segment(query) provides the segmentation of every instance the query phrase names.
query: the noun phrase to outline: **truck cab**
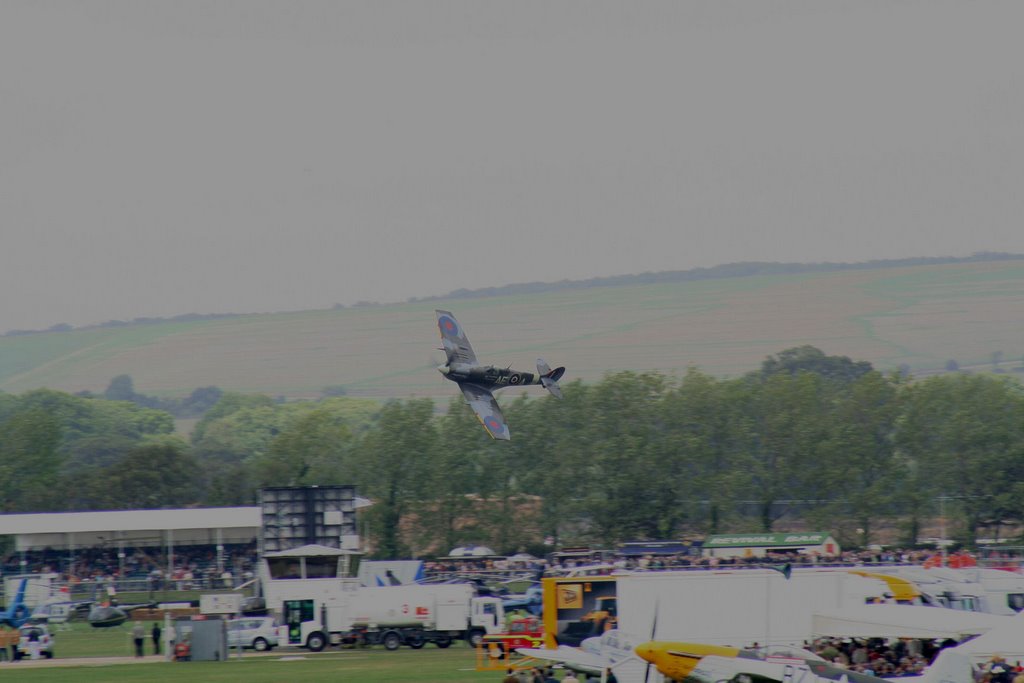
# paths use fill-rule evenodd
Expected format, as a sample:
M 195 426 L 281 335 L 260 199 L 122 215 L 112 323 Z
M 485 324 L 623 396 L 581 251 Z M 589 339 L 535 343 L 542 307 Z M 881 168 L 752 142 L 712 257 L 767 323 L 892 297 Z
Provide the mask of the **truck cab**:
M 492 656 L 500 657 L 509 652 L 513 652 L 518 648 L 534 648 L 543 647 L 544 641 L 544 633 L 543 626 L 538 618 L 534 616 L 513 619 L 507 630 L 503 632 L 484 636 L 484 642 Z
M 472 647 L 476 647 L 482 643 L 485 636 L 503 633 L 504 628 L 505 612 L 500 598 L 486 597 L 477 597 L 472 600 L 471 607 L 470 631 L 467 639 Z

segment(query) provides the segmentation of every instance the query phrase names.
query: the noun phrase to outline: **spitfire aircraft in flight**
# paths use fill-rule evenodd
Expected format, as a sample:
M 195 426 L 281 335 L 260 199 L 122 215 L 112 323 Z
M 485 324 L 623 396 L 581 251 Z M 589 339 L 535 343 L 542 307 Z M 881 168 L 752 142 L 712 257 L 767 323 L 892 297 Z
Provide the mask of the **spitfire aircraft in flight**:
M 495 439 L 510 440 L 510 434 L 505 419 L 491 391 L 498 389 L 533 384 L 541 384 L 555 397 L 561 399 L 563 394 L 557 383 L 566 370 L 563 366 L 552 370 L 542 358 L 537 360 L 537 374 L 478 364 L 475 354 L 463 330 L 450 312 L 436 309 L 437 321 L 447 361 L 437 369 L 447 378 L 458 384 L 467 401 L 490 436 Z

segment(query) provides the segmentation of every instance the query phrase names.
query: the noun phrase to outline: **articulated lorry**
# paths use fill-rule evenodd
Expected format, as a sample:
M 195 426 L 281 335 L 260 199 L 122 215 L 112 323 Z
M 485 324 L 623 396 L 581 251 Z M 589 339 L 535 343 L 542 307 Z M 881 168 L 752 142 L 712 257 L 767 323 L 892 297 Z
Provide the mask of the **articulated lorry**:
M 439 585 L 411 585 L 380 587 L 360 587 L 329 600 L 321 597 L 283 599 L 281 611 L 288 644 L 304 646 L 316 652 L 331 644 L 353 643 L 372 645 L 380 644 L 391 651 L 405 645 L 418 650 L 428 643 L 445 649 L 459 638 L 477 646 L 486 634 L 500 633 L 505 620 L 500 598 L 474 597 L 472 585 L 464 584 L 443 584 Z
M 456 639 L 464 639 L 476 646 L 488 634 L 501 633 L 506 615 L 500 598 L 475 596 L 474 587 L 468 584 L 416 584 L 376 587 L 363 587 L 356 575 L 360 553 L 316 545 L 308 545 L 284 551 L 264 553 L 260 566 L 260 581 L 267 609 L 283 624 L 282 644 L 298 645 L 317 651 L 332 644 L 350 643 L 381 644 L 392 650 L 405 644 L 416 649 L 430 643 L 446 648 Z

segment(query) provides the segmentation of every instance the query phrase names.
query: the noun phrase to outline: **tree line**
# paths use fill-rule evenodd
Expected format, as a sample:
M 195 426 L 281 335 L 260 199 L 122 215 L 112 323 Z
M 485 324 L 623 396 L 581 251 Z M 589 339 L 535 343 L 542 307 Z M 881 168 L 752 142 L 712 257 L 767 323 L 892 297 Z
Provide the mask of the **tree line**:
M 908 545 L 919 543 L 943 506 L 951 536 L 969 546 L 980 536 L 1015 534 L 1024 512 L 1024 390 L 1014 378 L 956 373 L 915 380 L 901 373 L 883 374 L 868 364 L 801 346 L 767 358 L 759 369 L 737 378 L 715 378 L 693 367 L 680 378 L 655 372 L 615 372 L 594 383 L 564 383 L 565 400 L 505 393 L 503 407 L 514 438 L 509 442 L 492 442 L 460 397 L 441 412 L 432 400 L 412 398 L 384 403 L 349 397 L 282 403 L 265 396 L 220 392 L 187 438 L 176 433 L 170 413 L 133 402 L 43 390 L 0 396 L 0 503 L 3 513 L 254 504 L 260 486 L 352 484 L 375 504 L 362 514 L 360 531 L 380 558 L 439 555 L 462 543 L 483 543 L 503 553 L 585 543 L 607 546 L 621 541 L 797 527 L 831 531 L 845 544 L 866 545 L 887 534 Z
M 741 262 L 721 264 L 713 267 L 701 267 L 679 271 L 662 271 L 612 276 L 604 276 L 581 280 L 565 280 L 557 282 L 538 282 L 520 283 L 476 289 L 458 289 L 438 297 L 409 298 L 408 302 L 505 296 L 518 296 L 566 290 L 626 285 L 644 285 L 742 277 L 830 272 L 913 266 L 1017 260 L 1024 259 L 1024 255 L 999 252 L 978 252 L 968 257 L 922 257 L 872 260 L 863 262 L 824 262 L 814 263 L 770 262 Z

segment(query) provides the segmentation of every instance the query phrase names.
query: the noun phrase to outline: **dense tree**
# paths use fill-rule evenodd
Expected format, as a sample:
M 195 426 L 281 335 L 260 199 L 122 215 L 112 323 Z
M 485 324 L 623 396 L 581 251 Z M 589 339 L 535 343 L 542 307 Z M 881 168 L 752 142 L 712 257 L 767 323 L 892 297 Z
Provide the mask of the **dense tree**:
M 566 538 L 582 538 L 589 529 L 584 508 L 585 494 L 589 484 L 594 443 L 597 437 L 590 427 L 593 417 L 593 405 L 590 399 L 592 387 L 576 380 L 563 386 L 564 399 L 560 401 L 549 397 L 517 405 L 515 414 L 509 416 L 515 425 L 517 441 L 521 441 L 526 458 L 524 462 L 513 463 L 524 491 L 539 496 L 541 501 L 539 524 L 542 539 L 550 539 L 553 545 L 560 546 Z
M 220 401 L 224 392 L 216 386 L 199 387 L 192 391 L 190 395 L 181 403 L 180 416 L 198 416 L 204 414 Z
M 772 531 L 775 521 L 794 510 L 793 506 L 815 501 L 822 495 L 825 482 L 818 475 L 819 461 L 828 455 L 825 449 L 833 428 L 830 412 L 834 389 L 822 376 L 811 372 L 800 372 L 794 375 L 785 373 L 772 374 L 759 381 L 749 378 L 741 381 L 732 392 L 734 408 L 732 430 L 734 452 L 741 456 L 740 466 L 747 468 L 751 488 L 748 492 L 757 511 L 761 531 Z
M 367 515 L 370 527 L 377 542 L 375 555 L 382 558 L 393 559 L 407 556 L 407 549 L 403 538 L 401 526 L 406 515 L 431 511 L 421 507 L 428 472 L 436 454 L 437 432 L 433 419 L 434 405 L 430 399 L 414 399 L 406 401 L 390 401 L 382 408 L 376 425 L 365 437 L 356 472 L 364 492 L 376 501 Z
M 1024 478 L 1024 394 L 1019 384 L 1003 378 L 980 375 L 946 375 L 926 379 L 907 388 L 897 441 L 917 473 L 916 482 L 932 497 L 951 497 L 961 515 L 961 539 L 972 544 L 983 522 L 1004 516 L 997 513 L 1011 501 L 1002 495 L 1010 492 L 1014 483 Z M 1021 505 L 1016 505 L 1015 516 L 1019 515 Z
M 243 394 L 235 392 L 224 392 L 214 406 L 208 410 L 194 428 L 191 435 L 191 440 L 193 444 L 200 442 L 204 437 L 207 428 L 218 421 L 246 408 L 273 407 L 274 402 L 270 397 L 259 394 Z
M 737 493 L 747 489 L 747 468 L 742 462 L 741 454 L 734 449 L 730 435 L 730 414 L 727 396 L 728 385 L 691 368 L 678 386 L 666 393 L 660 407 L 658 418 L 662 424 L 664 432 L 657 449 L 656 475 L 652 479 L 660 484 L 653 493 L 660 507 L 665 510 L 666 518 L 660 538 L 673 538 L 687 518 L 691 521 L 691 528 L 700 528 L 709 533 L 719 533 L 734 509 Z
M 477 498 L 485 480 L 490 477 L 491 472 L 485 449 L 491 440 L 481 428 L 474 413 L 460 396 L 451 400 L 446 414 L 438 420 L 438 447 L 435 460 L 426 472 L 425 510 L 416 518 L 416 531 L 425 539 L 431 539 L 433 544 L 423 544 L 416 551 L 432 551 L 444 555 L 453 548 L 466 543 L 481 544 L 490 543 L 489 533 L 474 513 L 479 507 Z
M 762 363 L 761 374 L 766 377 L 772 375 L 782 373 L 794 375 L 800 372 L 811 372 L 829 380 L 844 383 L 852 382 L 873 370 L 871 364 L 865 361 L 856 362 L 845 356 L 827 356 L 819 349 L 810 344 L 785 350 L 774 356 L 770 356 Z
M 63 508 L 60 493 L 54 485 L 63 459 L 60 452 L 62 429 L 59 419 L 41 407 L 28 407 L 9 416 L 0 426 L 0 504 L 5 512 L 37 512 Z
M 133 381 L 130 375 L 122 374 L 113 378 L 104 392 L 103 397 L 109 400 L 122 401 L 132 401 L 136 396 Z
M 590 448 L 589 458 L 584 467 L 581 485 L 577 487 L 580 495 L 580 511 L 592 526 L 594 538 L 607 545 L 617 539 L 657 536 L 663 525 L 664 508 L 650 503 L 651 491 L 656 482 L 660 484 L 655 445 L 657 434 L 656 426 L 649 417 L 659 404 L 666 387 L 666 379 L 658 373 L 619 372 L 607 376 L 588 393 L 588 424 L 585 428 Z
M 197 477 L 199 470 L 197 463 L 183 440 L 170 438 L 161 441 L 137 446 L 118 459 L 108 471 L 106 479 L 107 503 L 103 506 L 110 509 L 151 509 L 165 507 L 180 507 L 197 503 L 201 498 L 201 487 Z
M 873 370 L 852 382 L 842 400 L 835 402 L 831 437 L 825 445 L 827 451 L 820 460 L 818 471 L 825 484 L 822 495 L 837 502 L 823 505 L 810 516 L 816 520 L 815 527 L 832 529 L 841 536 L 853 539 L 851 529 L 860 529 L 856 544 L 867 545 L 875 541 L 872 536 L 876 521 L 893 516 L 895 504 L 906 487 L 906 475 L 895 455 L 893 440 L 899 407 L 898 394 L 900 374 L 889 379 Z
M 205 388 L 186 400 L 205 412 L 187 443 L 174 436 L 172 415 L 128 401 L 76 396 L 45 389 L 0 397 L 0 500 L 6 512 L 145 506 L 253 504 L 260 485 L 354 484 L 375 503 L 362 517 L 375 556 L 388 557 L 444 553 L 462 543 L 484 543 L 502 552 L 544 548 L 545 539 L 559 545 L 678 537 L 684 534 L 774 529 L 797 521 L 835 532 L 845 543 L 877 541 L 880 525 L 903 525 L 908 543 L 918 540 L 942 497 L 958 537 L 969 543 L 982 531 L 999 536 L 1024 521 L 1024 391 L 1016 380 L 988 375 L 949 375 L 917 381 L 898 373 L 886 377 L 864 364 L 802 346 L 770 357 L 758 371 L 736 379 L 717 379 L 692 368 L 680 379 L 653 372 L 617 372 L 593 384 L 565 383 L 565 400 L 508 391 L 499 396 L 514 437 L 510 443 L 490 440 L 465 402 L 456 398 L 441 416 L 429 400 L 378 402 L 342 397 L 288 403 Z M 107 391 L 120 399 L 135 393 L 126 375 Z
M 47 389 L 24 393 L 13 402 L 5 401 L 5 416 L 0 423 L 0 467 L 7 474 L 0 474 L 15 491 L 5 498 L 8 509 L 17 511 L 83 509 L 94 506 L 93 488 L 103 488 L 96 484 L 92 475 L 112 466 L 113 461 L 128 448 L 148 437 L 169 434 L 173 428 L 173 419 L 165 413 L 142 408 L 127 402 L 83 398 Z
M 317 484 L 337 484 L 348 483 L 353 474 L 349 459 L 353 450 L 353 434 L 341 416 L 325 407 L 320 407 L 299 416 L 290 423 L 285 425 L 270 443 L 266 453 L 252 459 L 257 486 L 293 486 Z

